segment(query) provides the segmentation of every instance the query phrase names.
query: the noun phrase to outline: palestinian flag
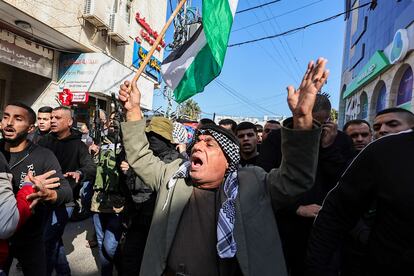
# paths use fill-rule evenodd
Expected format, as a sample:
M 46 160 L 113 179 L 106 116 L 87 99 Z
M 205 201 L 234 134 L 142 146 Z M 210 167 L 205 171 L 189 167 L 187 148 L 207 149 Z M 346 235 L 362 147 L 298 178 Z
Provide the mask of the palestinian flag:
M 202 24 L 190 40 L 185 43 L 178 49 L 170 54 L 163 62 L 161 69 L 164 81 L 174 92 L 175 99 L 179 104 L 196 94 L 203 91 L 205 86 L 220 74 L 224 61 L 229 39 L 231 29 L 238 2 L 238 0 L 203 0 L 202 5 Z

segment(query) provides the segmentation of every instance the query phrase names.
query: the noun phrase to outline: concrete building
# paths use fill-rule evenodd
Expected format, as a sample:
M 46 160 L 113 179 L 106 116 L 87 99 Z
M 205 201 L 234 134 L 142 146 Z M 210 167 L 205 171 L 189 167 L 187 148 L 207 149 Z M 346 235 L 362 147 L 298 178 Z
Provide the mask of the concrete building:
M 346 9 L 351 11 L 345 16 L 346 26 L 339 111 L 339 123 L 341 127 L 348 120 L 357 118 L 372 121 L 378 111 L 390 107 L 398 106 L 413 111 L 414 102 L 413 93 L 414 41 L 414 2 L 410 0 L 388 1 L 376 1 L 372 4 L 358 9 L 354 9 L 372 1 L 368 0 L 345 0 Z
M 167 1 L 109 0 L 74 0 L 70 1 L 56 0 L 6 0 L 0 2 L 0 107 L 11 101 L 21 101 L 32 106 L 35 110 L 44 105 L 56 106 L 60 104 L 71 105 L 74 109 L 77 120 L 90 123 L 97 100 L 101 108 L 110 111 L 111 93 L 117 93 L 120 82 L 131 78 L 158 35 L 166 21 Z M 160 62 L 163 58 L 165 42 L 157 50 L 138 83 L 143 94 L 142 107 L 148 110 L 152 109 L 153 90 L 160 84 Z
M 238 124 L 245 121 L 264 126 L 267 121 L 270 120 L 275 120 L 281 122 L 288 117 L 282 115 L 278 116 L 268 116 L 266 115 L 262 117 L 250 117 L 236 116 L 220 115 L 216 115 L 214 119 L 214 120 L 217 125 L 219 121 L 223 119 L 231 119 L 233 120 Z

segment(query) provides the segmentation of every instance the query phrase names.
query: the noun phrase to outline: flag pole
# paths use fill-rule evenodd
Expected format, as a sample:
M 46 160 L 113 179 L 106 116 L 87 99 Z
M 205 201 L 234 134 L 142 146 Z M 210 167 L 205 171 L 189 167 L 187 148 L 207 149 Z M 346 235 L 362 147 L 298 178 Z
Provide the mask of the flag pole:
M 180 10 L 187 0 L 181 0 L 172 14 L 161 31 L 154 43 L 151 49 L 147 54 L 144 60 L 140 66 L 133 79 L 132 78 L 132 82 L 137 82 L 151 58 L 153 54 L 163 38 L 168 28 L 171 24 L 174 19 L 179 12 Z

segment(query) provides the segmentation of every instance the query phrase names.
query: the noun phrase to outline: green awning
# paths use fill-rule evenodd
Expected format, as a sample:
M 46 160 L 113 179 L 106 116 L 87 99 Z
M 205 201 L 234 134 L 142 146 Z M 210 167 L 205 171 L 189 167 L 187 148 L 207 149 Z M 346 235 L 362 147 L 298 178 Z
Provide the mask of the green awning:
M 389 60 L 382 51 L 376 51 L 365 66 L 362 69 L 354 80 L 348 85 L 346 90 L 343 95 L 343 99 L 345 99 L 362 86 L 365 85 L 390 66 Z

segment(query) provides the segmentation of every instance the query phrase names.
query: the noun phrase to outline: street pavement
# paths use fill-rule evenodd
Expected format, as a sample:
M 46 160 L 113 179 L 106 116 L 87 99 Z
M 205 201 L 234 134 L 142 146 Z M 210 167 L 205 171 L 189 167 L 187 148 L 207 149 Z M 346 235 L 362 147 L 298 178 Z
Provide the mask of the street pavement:
M 100 276 L 99 268 L 99 259 L 97 247 L 91 249 L 85 246 L 87 245 L 86 237 L 87 233 L 93 229 L 92 218 L 88 219 L 80 222 L 69 222 L 65 229 L 64 240 L 64 244 L 68 260 L 71 268 L 72 276 Z M 21 271 L 16 270 L 15 260 L 12 266 L 9 276 L 24 276 Z

